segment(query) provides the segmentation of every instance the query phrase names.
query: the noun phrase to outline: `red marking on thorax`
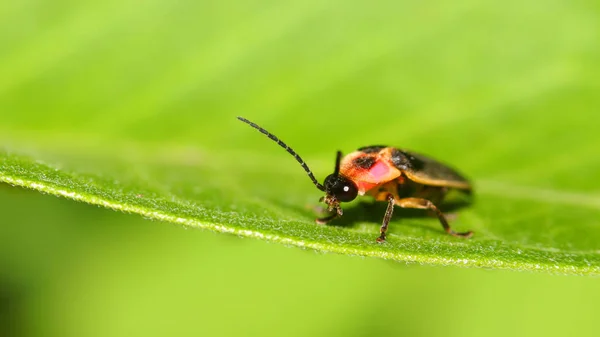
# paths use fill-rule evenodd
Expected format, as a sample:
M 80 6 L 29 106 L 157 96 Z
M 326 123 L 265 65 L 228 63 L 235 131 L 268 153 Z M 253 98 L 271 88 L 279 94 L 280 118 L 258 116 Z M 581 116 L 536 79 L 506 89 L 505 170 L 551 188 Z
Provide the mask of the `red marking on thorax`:
M 390 170 L 389 166 L 383 162 L 381 161 L 377 161 L 369 170 L 369 174 L 372 178 L 372 181 L 384 182 L 385 178 L 389 177 Z
M 390 176 L 391 172 L 390 168 L 385 162 L 378 160 L 370 169 L 363 171 L 366 176 L 364 176 L 356 182 L 360 192 L 364 193 L 381 184 L 387 182 Z
M 356 158 L 366 156 L 363 152 L 358 151 L 353 153 L 352 153 L 343 158 L 341 165 L 340 173 L 344 176 L 352 180 L 357 186 L 359 190 L 359 194 L 363 195 L 370 190 L 380 185 L 393 180 L 401 176 L 401 172 L 390 163 L 386 156 L 378 156 L 375 163 L 368 169 L 361 168 L 353 162 Z

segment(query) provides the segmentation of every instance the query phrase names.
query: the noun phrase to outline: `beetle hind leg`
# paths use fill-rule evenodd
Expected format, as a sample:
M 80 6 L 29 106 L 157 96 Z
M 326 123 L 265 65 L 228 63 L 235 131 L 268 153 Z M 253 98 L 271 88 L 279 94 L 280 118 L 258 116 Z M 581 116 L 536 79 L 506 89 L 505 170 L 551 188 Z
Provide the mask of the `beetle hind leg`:
M 455 232 L 450 226 L 446 218 L 442 212 L 430 201 L 426 199 L 418 198 L 401 198 L 403 199 L 396 200 L 395 204 L 403 208 L 427 209 L 433 211 L 438 218 L 445 231 L 449 234 L 456 237 L 469 238 L 473 235 L 473 231 L 461 232 Z

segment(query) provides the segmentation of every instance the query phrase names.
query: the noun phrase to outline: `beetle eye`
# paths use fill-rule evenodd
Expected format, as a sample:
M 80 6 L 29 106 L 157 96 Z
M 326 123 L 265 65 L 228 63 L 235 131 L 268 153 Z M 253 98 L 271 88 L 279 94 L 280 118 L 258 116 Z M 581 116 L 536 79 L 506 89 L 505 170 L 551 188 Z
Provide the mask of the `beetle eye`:
M 358 189 L 354 183 L 350 180 L 344 177 L 337 175 L 330 175 L 325 179 L 324 184 L 326 189 L 326 193 L 335 197 L 339 201 L 344 202 L 348 202 L 353 200 L 357 197 L 358 193 Z

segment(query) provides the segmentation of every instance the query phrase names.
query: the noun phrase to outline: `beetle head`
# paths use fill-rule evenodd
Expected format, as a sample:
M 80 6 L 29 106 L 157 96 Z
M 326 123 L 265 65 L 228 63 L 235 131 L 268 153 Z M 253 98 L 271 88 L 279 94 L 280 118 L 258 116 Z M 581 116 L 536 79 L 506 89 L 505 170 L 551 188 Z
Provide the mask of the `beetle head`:
M 338 150 L 336 160 L 336 165 L 334 173 L 326 177 L 323 184 L 325 189 L 326 196 L 320 200 L 323 201 L 327 204 L 330 211 L 336 209 L 339 215 L 341 215 L 341 209 L 339 205 L 340 202 L 349 202 L 355 199 L 358 194 L 358 189 L 355 183 L 351 180 L 339 174 L 340 169 L 340 165 L 342 153 Z

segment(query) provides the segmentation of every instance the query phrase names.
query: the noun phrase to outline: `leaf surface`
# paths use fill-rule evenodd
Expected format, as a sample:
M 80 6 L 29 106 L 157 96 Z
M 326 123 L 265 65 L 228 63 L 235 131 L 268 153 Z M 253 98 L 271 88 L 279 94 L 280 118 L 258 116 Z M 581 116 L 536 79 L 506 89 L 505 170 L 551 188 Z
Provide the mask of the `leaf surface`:
M 347 7 L 341 2 L 316 1 L 206 4 L 152 1 L 140 12 L 136 0 L 99 2 L 58 2 L 56 15 L 40 16 L 30 29 L 9 29 L 44 8 L 41 4 L 3 3 L 0 38 L 0 112 L 0 181 L 92 204 L 184 225 L 323 251 L 419 263 L 544 271 L 572 274 L 600 274 L 600 168 L 597 112 L 599 108 L 598 21 L 578 4 L 552 4 L 541 14 L 533 4 L 510 3 L 498 9 L 473 1 L 435 5 L 386 2 L 376 8 L 366 4 Z M 235 119 L 239 113 L 270 130 L 297 150 L 321 179 L 332 171 L 335 150 L 348 152 L 365 145 L 387 144 L 427 154 L 457 168 L 475 181 L 475 204 L 458 210 L 453 228 L 476 231 L 474 239 L 460 240 L 444 234 L 437 220 L 420 213 L 396 211 L 387 244 L 375 243 L 384 208 L 356 203 L 345 206 L 345 216 L 330 227 L 314 224 L 314 208 L 320 195 L 293 159 L 273 143 Z

